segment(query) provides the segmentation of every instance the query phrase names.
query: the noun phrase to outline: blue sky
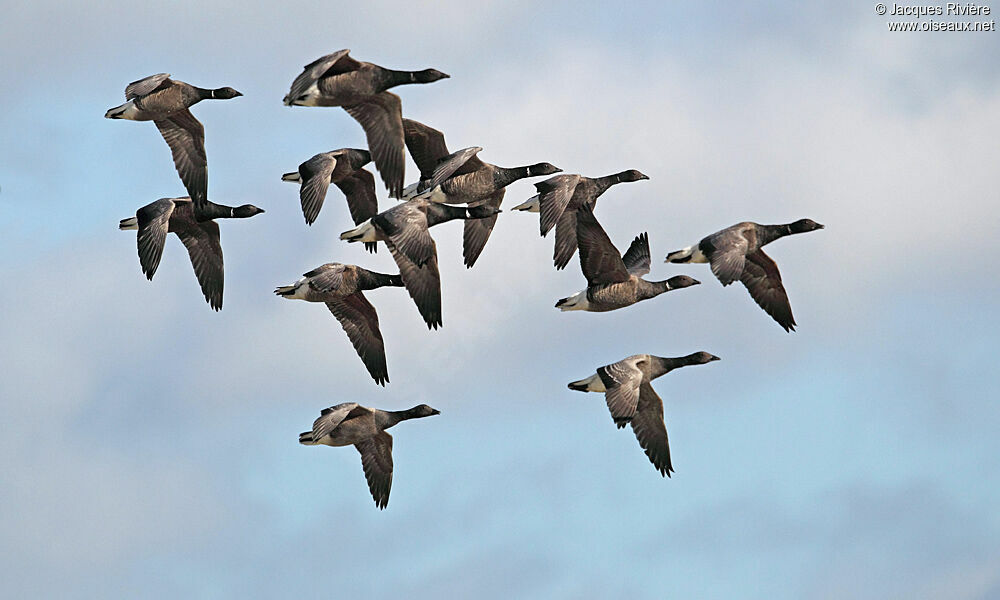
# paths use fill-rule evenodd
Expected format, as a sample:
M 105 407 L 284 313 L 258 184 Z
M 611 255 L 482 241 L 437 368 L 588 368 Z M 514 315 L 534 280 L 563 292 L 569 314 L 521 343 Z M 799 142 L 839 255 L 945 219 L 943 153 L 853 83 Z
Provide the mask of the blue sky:
M 1000 598 L 1000 494 L 995 363 L 1000 302 L 995 274 L 1000 76 L 997 33 L 889 33 L 871 3 L 611 7 L 602 3 L 444 2 L 433 8 L 379 0 L 364 7 L 326 2 L 264 7 L 233 3 L 21 5 L 6 7 L 0 35 L 5 71 L 0 118 L 0 244 L 3 434 L 0 441 L 0 577 L 11 596 L 95 598 L 364 597 L 607 598 Z M 592 177 L 636 167 L 652 179 L 616 187 L 601 200 L 597 217 L 622 249 L 640 231 L 649 231 L 654 279 L 689 273 L 704 284 L 609 314 L 558 313 L 552 305 L 584 284 L 575 259 L 563 273 L 551 268 L 552 239 L 537 236 L 537 215 L 505 212 L 474 270 L 461 266 L 461 225 L 435 228 L 442 273 L 444 329 L 428 332 L 405 293 L 387 288 L 368 295 L 379 309 L 392 384 L 374 386 L 336 322 L 322 306 L 281 301 L 270 290 L 329 260 L 394 271 L 387 251 L 371 256 L 336 239 L 351 223 L 335 192 L 312 228 L 303 224 L 296 191 L 279 177 L 316 152 L 365 144 L 362 130 L 342 109 L 284 108 L 280 100 L 304 63 L 346 46 L 357 58 L 396 68 L 438 67 L 452 79 L 399 89 L 405 115 L 443 130 L 452 148 L 481 145 L 484 160 L 507 166 L 546 161 Z M 194 107 L 206 129 L 211 197 L 224 204 L 254 203 L 267 214 L 221 225 L 227 278 L 224 310 L 216 315 L 203 301 L 181 244 L 171 239 L 154 281 L 141 276 L 133 235 L 117 231 L 117 221 L 157 198 L 185 193 L 153 125 L 104 120 L 128 82 L 162 70 L 201 87 L 234 86 L 244 98 Z M 704 265 L 664 265 L 663 255 L 737 221 L 787 222 L 804 216 L 826 224 L 826 230 L 772 244 L 800 328 L 786 335 L 737 286 L 723 289 Z M 569 392 L 564 384 L 632 353 L 680 356 L 699 349 L 724 359 L 659 379 L 677 474 L 661 480 L 628 432 L 614 429 L 601 396 Z M 355 450 L 300 447 L 295 439 L 324 407 L 346 400 L 395 410 L 426 401 L 443 414 L 395 427 L 394 484 L 388 509 L 374 509 Z M 506 209 L 534 194 L 529 181 L 508 188 Z

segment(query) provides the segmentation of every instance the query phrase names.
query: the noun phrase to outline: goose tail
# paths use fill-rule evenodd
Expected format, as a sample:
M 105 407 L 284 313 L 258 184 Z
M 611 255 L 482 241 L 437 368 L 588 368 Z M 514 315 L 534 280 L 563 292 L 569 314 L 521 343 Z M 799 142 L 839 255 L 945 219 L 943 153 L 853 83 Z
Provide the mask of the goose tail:
M 689 246 L 689 247 L 676 251 L 670 252 L 666 257 L 665 262 L 676 263 L 685 263 L 690 262 L 698 246 Z
M 119 229 L 122 230 L 138 230 L 138 220 L 135 216 L 120 220 Z
M 317 445 L 313 438 L 313 434 L 310 430 L 309 432 L 304 432 L 299 434 L 299 443 L 305 445 Z
M 540 212 L 540 208 L 539 195 L 536 194 L 523 203 L 513 207 L 511 210 L 525 211 L 532 212 Z

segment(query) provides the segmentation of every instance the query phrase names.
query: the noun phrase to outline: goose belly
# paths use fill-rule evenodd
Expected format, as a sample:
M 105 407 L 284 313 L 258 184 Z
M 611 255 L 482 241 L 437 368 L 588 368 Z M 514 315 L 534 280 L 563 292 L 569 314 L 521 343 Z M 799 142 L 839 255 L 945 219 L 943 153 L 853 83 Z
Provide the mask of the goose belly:
M 590 289 L 589 310 L 593 312 L 605 312 L 632 305 L 639 300 L 636 293 L 636 288 L 633 282 L 623 282 Z

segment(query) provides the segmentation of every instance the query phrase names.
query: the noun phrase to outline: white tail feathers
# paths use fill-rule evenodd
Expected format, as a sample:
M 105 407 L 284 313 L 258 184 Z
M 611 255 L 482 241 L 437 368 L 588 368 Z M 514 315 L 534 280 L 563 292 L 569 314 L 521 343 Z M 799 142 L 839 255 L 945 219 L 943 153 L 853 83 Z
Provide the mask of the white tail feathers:
M 343 232 L 340 236 L 340 240 L 346 240 L 350 242 L 356 242 L 360 241 L 367 242 L 373 242 L 377 241 L 377 233 L 370 220 L 351 230 Z
M 121 230 L 138 230 L 138 222 L 137 217 L 129 217 L 120 221 L 119 228 Z
M 605 392 L 606 390 L 604 385 L 598 374 L 594 374 L 587 378 L 569 383 L 568 388 L 575 391 L 588 392 Z
M 686 263 L 690 262 L 699 263 L 703 263 L 708 262 L 707 258 L 703 255 L 697 244 L 683 249 L 669 253 L 666 257 L 665 262 L 678 263 Z
M 540 208 L 539 195 L 535 195 L 529 199 L 525 202 L 512 208 L 511 210 L 515 210 L 533 212 L 540 212 Z

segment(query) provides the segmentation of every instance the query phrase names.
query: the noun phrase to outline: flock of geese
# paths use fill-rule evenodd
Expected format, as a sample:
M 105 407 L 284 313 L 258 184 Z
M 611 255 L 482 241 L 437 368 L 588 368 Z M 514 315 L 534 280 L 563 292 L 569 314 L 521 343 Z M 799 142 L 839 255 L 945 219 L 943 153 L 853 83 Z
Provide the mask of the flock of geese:
M 402 116 L 400 97 L 386 90 L 405 84 L 430 83 L 449 77 L 438 70 L 399 71 L 352 59 L 346 49 L 312 61 L 293 81 L 283 104 L 290 106 L 341 106 L 364 128 L 369 149 L 345 148 L 317 154 L 281 179 L 298 185 L 303 218 L 310 226 L 320 213 L 332 182 L 344 195 L 355 227 L 339 235 L 342 240 L 362 243 L 372 253 L 382 241 L 399 267 L 399 274 L 378 273 L 353 264 L 322 264 L 291 285 L 278 287 L 274 293 L 284 298 L 324 303 L 342 326 L 373 381 L 384 386 L 389 380 L 383 341 L 376 310 L 363 293 L 381 287 L 404 287 L 430 330 L 442 326 L 440 280 L 435 243 L 428 229 L 456 218 L 464 221 L 463 256 L 466 267 L 475 265 L 495 225 L 506 187 L 519 179 L 557 174 L 562 170 L 546 162 L 506 169 L 480 160 L 478 146 L 450 152 L 440 131 Z M 243 95 L 231 87 L 199 88 L 160 73 L 127 85 L 124 104 L 106 111 L 106 118 L 154 122 L 169 147 L 187 197 L 158 199 L 120 222 L 120 229 L 136 229 L 139 262 L 145 276 L 152 280 L 161 259 L 167 233 L 175 233 L 186 248 L 206 301 L 215 311 L 222 308 L 224 275 L 218 219 L 253 217 L 265 211 L 253 205 L 227 206 L 209 201 L 204 128 L 189 109 L 202 100 L 227 100 Z M 555 303 L 560 310 L 611 311 L 700 283 L 685 274 L 657 282 L 642 278 L 650 272 L 651 258 L 647 233 L 637 236 L 622 255 L 593 215 L 598 198 L 616 184 L 649 179 L 635 169 L 601 177 L 561 174 L 534 184 L 538 193 L 513 209 L 538 213 L 542 237 L 555 228 L 554 266 L 562 270 L 578 250 L 587 287 Z M 796 326 L 777 265 L 761 248 L 780 237 L 824 228 L 810 219 L 769 226 L 746 222 L 727 227 L 665 257 L 671 263 L 708 263 L 723 287 L 740 280 L 756 303 L 787 332 Z M 706 351 L 675 358 L 638 354 L 596 369 L 593 375 L 569 384 L 571 390 L 603 393 L 614 422 L 620 429 L 630 424 L 637 440 L 656 470 L 667 477 L 673 472 L 661 401 L 650 382 L 677 368 L 720 360 Z M 363 468 L 373 499 L 380 510 L 387 505 L 392 479 L 392 437 L 385 431 L 400 421 L 440 414 L 426 404 L 402 411 L 387 411 L 348 402 L 325 409 L 299 441 L 305 445 L 355 446 L 361 454 Z M 379 213 L 373 174 L 364 167 L 372 162 L 390 196 L 401 202 Z M 405 151 L 420 169 L 419 181 L 404 188 Z

